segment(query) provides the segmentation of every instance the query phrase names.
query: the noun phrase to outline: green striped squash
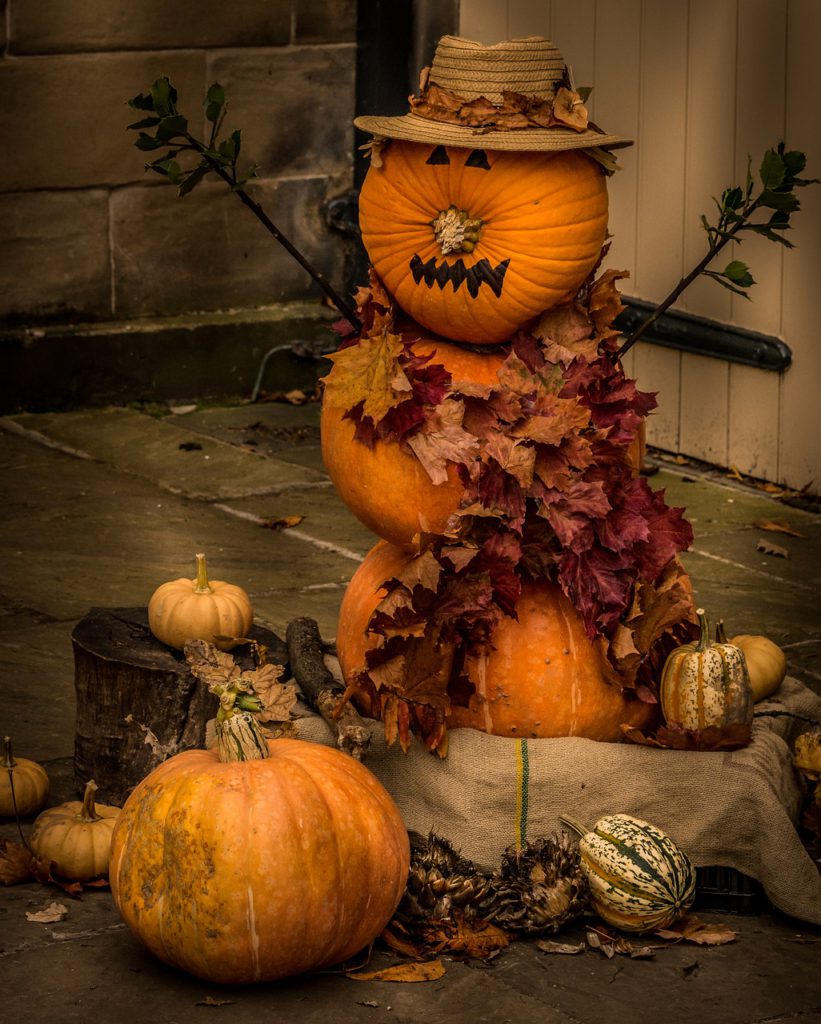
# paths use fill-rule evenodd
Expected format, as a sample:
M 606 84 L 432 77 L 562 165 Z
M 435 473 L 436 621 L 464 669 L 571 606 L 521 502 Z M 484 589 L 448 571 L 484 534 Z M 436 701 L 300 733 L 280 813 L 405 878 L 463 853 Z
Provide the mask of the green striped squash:
M 714 643 L 710 641 L 708 623 L 703 609 L 697 609 L 702 634 L 698 642 L 683 645 L 670 652 L 661 675 L 660 694 L 662 711 L 667 724 L 688 730 L 699 731 L 709 727 L 724 729 L 733 725 L 750 725 L 753 719 L 753 697 L 745 657 L 740 648 L 730 643 Z
M 684 915 L 695 897 L 695 869 L 687 856 L 668 835 L 646 821 L 624 814 L 602 816 L 589 832 L 568 817 L 559 819 L 580 835 L 581 868 L 588 881 L 593 908 L 605 922 L 627 932 L 642 932 L 668 926 Z

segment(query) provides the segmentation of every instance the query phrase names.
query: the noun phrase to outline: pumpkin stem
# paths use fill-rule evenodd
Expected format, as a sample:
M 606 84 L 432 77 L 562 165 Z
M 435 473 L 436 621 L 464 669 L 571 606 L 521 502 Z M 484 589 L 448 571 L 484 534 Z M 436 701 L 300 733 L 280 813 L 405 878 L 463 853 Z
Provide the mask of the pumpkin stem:
M 12 749 L 11 738 L 8 736 L 4 736 L 4 754 L 3 767 L 10 770 L 16 767 L 17 763 L 13 756 Z
M 194 588 L 194 593 L 212 593 L 213 589 L 210 584 L 207 575 L 205 553 L 197 553 L 195 557 L 197 565 L 197 575 Z
M 267 741 L 254 715 L 246 711 L 238 711 L 224 717 L 218 716 L 216 722 L 217 751 L 220 761 L 224 763 L 268 758 L 270 754 Z
M 457 209 L 453 204 L 445 210 L 441 211 L 431 223 L 436 240 L 439 244 L 443 255 L 462 252 L 472 252 L 479 237 L 480 231 L 483 224 L 481 219 L 471 217 L 466 211 Z
M 575 832 L 581 837 L 583 837 L 587 834 L 588 830 L 574 819 L 564 815 L 559 815 L 559 821 L 564 825 L 565 825 Z
M 700 630 L 700 637 L 695 649 L 697 652 L 705 652 L 710 646 L 709 624 L 707 618 L 704 608 L 698 608 L 695 613 L 698 617 Z
M 98 788 L 95 780 L 90 780 L 86 783 L 81 810 L 77 815 L 77 820 L 84 822 L 92 822 L 100 819 L 102 817 L 96 812 L 95 803 L 95 795 Z
M 726 644 L 729 642 L 726 634 L 723 620 L 719 620 L 716 626 L 716 642 L 722 644 Z

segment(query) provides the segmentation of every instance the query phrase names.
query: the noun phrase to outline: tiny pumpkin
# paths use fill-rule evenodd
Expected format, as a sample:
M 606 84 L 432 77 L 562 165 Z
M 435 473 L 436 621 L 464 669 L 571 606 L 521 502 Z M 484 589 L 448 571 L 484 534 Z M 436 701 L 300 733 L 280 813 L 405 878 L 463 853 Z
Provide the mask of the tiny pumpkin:
M 813 782 L 821 782 L 821 726 L 816 725 L 798 736 L 794 744 L 793 762 L 796 768 L 804 777 Z M 820 785 L 816 792 L 821 791 Z
M 410 858 L 408 835 L 393 799 L 368 769 L 340 751 L 302 740 L 282 738 L 266 742 L 250 713 L 222 709 L 218 715 L 216 749 L 186 751 L 169 758 L 138 784 L 127 800 L 113 836 L 110 881 L 116 906 L 133 934 L 160 959 L 206 980 L 229 985 L 268 981 L 341 962 L 369 944 L 386 925 L 404 893 Z
M 164 583 L 153 593 L 148 605 L 149 628 L 156 638 L 171 647 L 182 650 L 187 640 L 200 639 L 212 644 L 224 651 L 232 649 L 248 633 L 253 621 L 253 611 L 247 593 L 237 585 L 217 580 L 208 580 L 205 555 L 199 552 L 196 556 L 197 574 L 194 580 L 182 578 Z
M 85 881 L 107 877 L 112 832 L 121 808 L 95 803 L 96 783 L 92 779 L 86 784 L 83 801 L 71 801 L 44 811 L 35 820 L 30 839 L 31 851 L 39 858 L 52 863 L 52 870 L 56 876 L 73 881 Z
M 698 642 L 682 645 L 671 652 L 664 665 L 660 687 L 662 712 L 668 725 L 698 733 L 713 726 L 723 730 L 731 726 L 750 726 L 753 716 L 753 700 L 745 658 L 741 650 L 730 643 L 711 643 L 708 622 L 703 609 L 697 609 L 701 633 Z
M 11 738 L 7 736 L 4 739 L 4 753 L 0 769 L 0 817 L 27 816 L 35 814 L 44 807 L 48 796 L 50 785 L 48 774 L 40 764 L 29 759 L 13 757 Z
M 776 692 L 786 676 L 786 657 L 782 649 L 767 637 L 760 635 L 740 634 L 730 638 L 729 643 L 737 647 L 743 652 L 748 671 L 754 703 L 763 700 Z M 716 632 L 718 642 L 727 642 L 723 622 L 719 622 Z
M 592 906 L 605 922 L 627 932 L 642 932 L 669 926 L 685 914 L 695 898 L 696 872 L 689 858 L 665 832 L 644 820 L 625 814 L 613 814 L 600 818 L 589 831 L 570 818 L 563 816 L 559 820 L 580 835 L 580 865 L 588 882 Z

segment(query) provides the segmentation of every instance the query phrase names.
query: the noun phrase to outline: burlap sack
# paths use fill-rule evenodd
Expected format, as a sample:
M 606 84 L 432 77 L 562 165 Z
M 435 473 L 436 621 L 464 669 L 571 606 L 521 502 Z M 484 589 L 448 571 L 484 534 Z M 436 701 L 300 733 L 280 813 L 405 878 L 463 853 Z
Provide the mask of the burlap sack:
M 794 829 L 804 794 L 804 784 L 792 766 L 789 742 L 807 726 L 787 717 L 755 719 L 751 744 L 733 752 L 695 753 L 598 742 L 577 738 L 516 740 L 492 736 L 464 728 L 451 732 L 448 756 L 442 761 L 415 742 L 406 755 L 397 747 L 386 749 L 380 724 L 374 723 L 371 749 L 366 763 L 396 799 L 408 828 L 426 834 L 430 829 L 451 841 L 466 856 L 487 869 L 497 866 L 505 849 L 559 830 L 559 814 L 568 814 L 588 826 L 606 813 L 625 812 L 647 820 L 667 831 L 698 866 L 731 867 L 761 882 L 770 901 L 785 913 L 821 925 L 821 876 Z M 771 702 L 757 705 L 757 710 L 787 710 L 821 720 L 821 699 L 794 679 L 787 679 Z M 333 745 L 334 737 L 323 720 L 316 715 L 299 721 L 301 737 Z

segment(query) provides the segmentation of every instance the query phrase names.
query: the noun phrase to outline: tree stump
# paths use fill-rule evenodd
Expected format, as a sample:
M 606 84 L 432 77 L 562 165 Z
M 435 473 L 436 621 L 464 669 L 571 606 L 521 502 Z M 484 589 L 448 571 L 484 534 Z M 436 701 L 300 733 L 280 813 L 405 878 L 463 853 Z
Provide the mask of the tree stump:
M 204 746 L 206 722 L 217 713 L 218 699 L 190 673 L 183 655 L 157 640 L 149 630 L 146 607 L 134 608 L 93 608 L 77 625 L 72 634 L 75 667 L 76 713 L 74 772 L 78 793 L 92 777 L 98 785 L 97 797 L 101 803 L 121 805 L 133 787 L 158 764 L 180 751 Z M 262 627 L 252 626 L 248 636 L 268 649 L 268 661 L 288 666 L 287 648 L 280 638 Z M 244 644 L 230 652 L 242 668 L 254 668 L 252 647 Z

